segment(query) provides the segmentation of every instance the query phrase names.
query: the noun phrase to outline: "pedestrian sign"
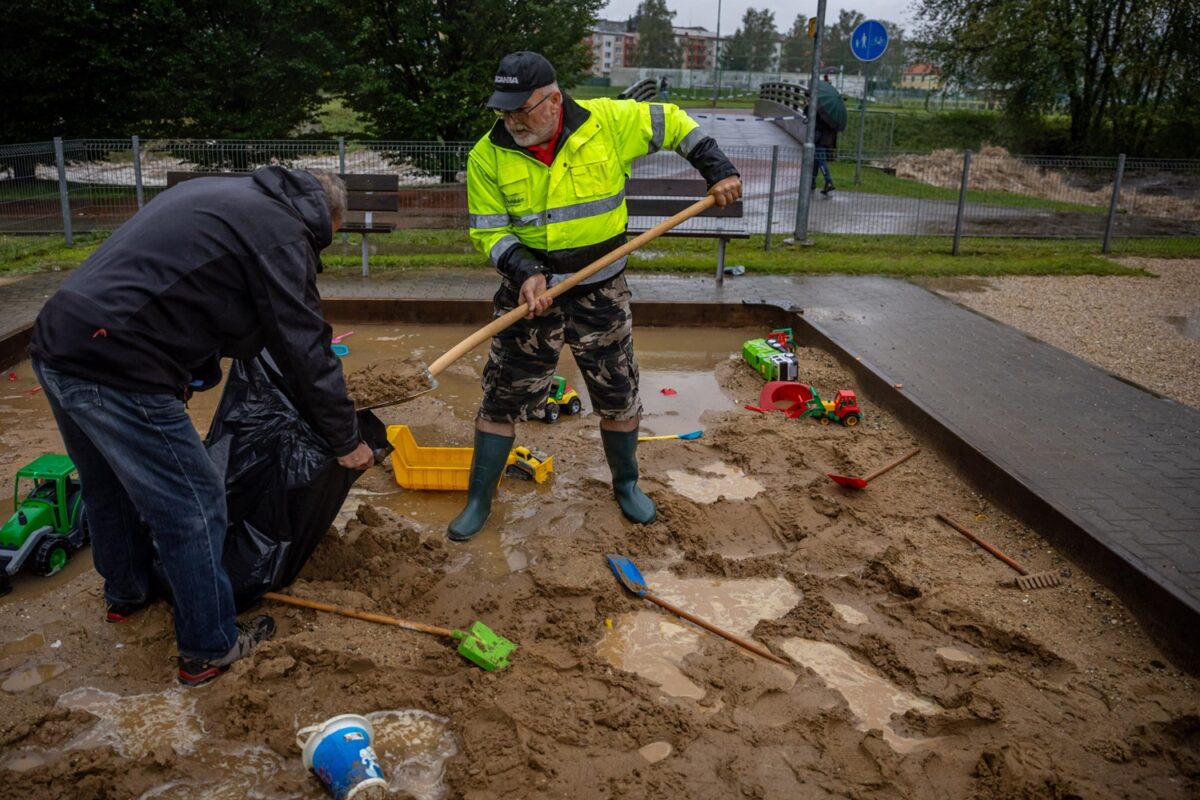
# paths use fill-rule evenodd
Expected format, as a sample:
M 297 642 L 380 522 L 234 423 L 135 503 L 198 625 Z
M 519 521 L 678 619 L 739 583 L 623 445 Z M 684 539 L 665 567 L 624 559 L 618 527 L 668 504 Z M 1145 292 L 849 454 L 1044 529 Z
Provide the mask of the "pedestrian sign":
M 851 47 L 853 55 L 859 60 L 865 62 L 872 62 L 883 56 L 887 49 L 889 42 L 887 30 L 880 22 L 873 20 L 865 20 L 858 25 L 851 34 Z

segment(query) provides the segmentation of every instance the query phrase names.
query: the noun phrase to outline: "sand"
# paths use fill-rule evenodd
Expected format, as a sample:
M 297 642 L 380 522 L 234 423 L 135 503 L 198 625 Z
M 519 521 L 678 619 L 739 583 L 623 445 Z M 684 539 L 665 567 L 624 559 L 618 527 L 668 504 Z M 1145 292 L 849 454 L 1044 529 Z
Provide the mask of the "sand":
M 519 441 L 554 454 L 556 473 L 546 485 L 505 480 L 486 531 L 466 546 L 445 541 L 444 526 L 463 496 L 407 493 L 389 497 L 393 511 L 367 501 L 341 532 L 327 535 L 289 593 L 451 628 L 479 619 L 520 645 L 509 669 L 488 674 L 465 661 L 443 639 L 301 609 L 269 606 L 280 626 L 277 637 L 205 689 L 174 690 L 170 611 L 160 604 L 124 625 L 104 625 L 99 576 L 89 571 L 42 595 L 2 605 L 0 676 L 55 663 L 62 674 L 24 691 L 1 694 L 0 773 L 9 796 L 27 798 L 238 797 L 323 797 L 325 792 L 300 763 L 295 730 L 337 714 L 416 708 L 446 719 L 457 748 L 438 785 L 420 797 L 505 798 L 1090 797 L 1195 797 L 1200 789 L 1200 706 L 1195 679 L 1172 665 L 1115 597 L 960 480 L 928 449 L 856 494 L 832 484 L 826 470 L 858 476 L 922 443 L 859 391 L 865 420 L 853 430 L 740 409 L 757 400 L 762 381 L 735 358 L 717 368 L 719 383 L 739 409 L 706 415 L 701 439 L 646 443 L 639 449 L 644 486 L 659 506 L 659 520 L 641 528 L 623 520 L 612 498 L 593 416 L 522 425 Z M 706 633 L 678 666 L 702 697 L 674 697 L 649 678 L 615 667 L 597 652 L 604 635 L 649 606 L 620 588 L 602 557 L 610 551 L 632 556 L 644 572 L 723 584 L 746 579 L 782 579 L 799 598 L 776 617 L 746 621 L 749 635 L 794 665 L 785 670 Z M 170 691 L 193 705 L 203 735 L 189 745 L 163 735 L 139 750 L 111 742 L 79 748 L 98 718 L 69 701 L 82 686 L 128 696 Z M 861 704 L 831 686 L 828 669 L 795 661 L 804 648 L 839 648 L 862 673 L 877 676 L 912 698 L 894 715 L 867 726 Z M 937 511 L 953 516 L 1031 568 L 1066 575 L 1061 587 L 1024 592 L 1009 587 L 1013 572 L 932 518 Z M 405 421 L 457 443 L 470 433 L 434 392 L 405 405 Z M 801 348 L 801 373 L 823 390 L 858 387 L 828 354 Z M 764 488 L 748 497 L 725 477 L 726 497 L 701 503 L 678 487 L 740 472 Z M 397 490 L 387 469 L 373 468 L 356 488 L 383 493 Z M 22 771 L 5 770 L 31 752 L 49 763 Z
M 345 379 L 348 393 L 357 408 L 366 408 L 408 397 L 431 388 L 427 367 L 424 363 L 416 359 L 391 359 L 371 364 L 359 370 L 346 374 Z
M 1089 164 L 1084 160 L 1076 169 L 1094 184 L 1098 178 L 1101 185 L 1094 189 L 1076 184 L 1080 177 L 1069 174 L 1070 160 L 1042 159 L 1043 165 L 1038 165 L 1012 155 L 1004 148 L 984 145 L 973 155 L 968 179 L 971 190 L 1001 191 L 1013 194 L 1107 208 L 1111 201 L 1113 160 L 1097 159 Z M 1119 205 L 1120 211 L 1138 215 L 1195 220 L 1200 219 L 1200 206 L 1193 197 L 1195 180 L 1187 189 L 1177 187 L 1169 194 L 1162 194 L 1154 184 L 1155 175 L 1145 176 L 1143 168 L 1131 167 L 1123 185 Z M 963 154 L 961 150 L 941 149 L 925 155 L 905 154 L 892 159 L 896 176 L 945 188 L 958 189 L 961 184 Z M 1145 191 L 1139 191 L 1139 181 L 1148 179 L 1150 184 Z

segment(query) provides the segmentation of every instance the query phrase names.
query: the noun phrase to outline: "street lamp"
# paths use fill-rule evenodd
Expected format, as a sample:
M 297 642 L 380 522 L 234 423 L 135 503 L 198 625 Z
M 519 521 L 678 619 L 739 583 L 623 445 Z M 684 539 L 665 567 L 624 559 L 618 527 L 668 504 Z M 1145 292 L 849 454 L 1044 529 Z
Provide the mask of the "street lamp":
M 713 103 L 713 107 L 717 108 L 720 86 L 720 67 L 719 63 L 720 51 L 721 0 L 718 0 L 716 35 L 716 39 L 714 51 L 714 61 L 715 73 Z

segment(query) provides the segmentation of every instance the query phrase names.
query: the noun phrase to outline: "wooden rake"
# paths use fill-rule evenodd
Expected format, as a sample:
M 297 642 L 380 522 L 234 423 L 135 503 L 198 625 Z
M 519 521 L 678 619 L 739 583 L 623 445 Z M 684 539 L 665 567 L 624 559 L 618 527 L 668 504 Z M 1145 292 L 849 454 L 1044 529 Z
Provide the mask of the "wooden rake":
M 1050 571 L 1032 574 L 1019 563 L 977 536 L 962 525 L 943 514 L 939 513 L 935 515 L 939 520 L 948 525 L 995 557 L 1003 562 L 1019 573 L 1019 577 L 1015 579 L 1014 584 L 1017 588 L 1028 590 L 1058 586 L 1061 582 L 1061 578 L 1056 572 Z

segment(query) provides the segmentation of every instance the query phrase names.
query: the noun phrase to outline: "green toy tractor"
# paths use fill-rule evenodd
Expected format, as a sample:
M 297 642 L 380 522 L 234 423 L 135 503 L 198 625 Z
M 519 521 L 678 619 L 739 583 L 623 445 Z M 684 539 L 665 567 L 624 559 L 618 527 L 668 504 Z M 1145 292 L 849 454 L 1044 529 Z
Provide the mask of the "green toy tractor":
M 75 467 L 70 458 L 64 455 L 44 454 L 18 471 L 14 485 L 14 512 L 0 530 L 0 595 L 8 592 L 10 584 L 9 578 L 31 560 L 33 570 L 40 575 L 52 575 L 64 567 L 72 554 L 89 541 L 88 525 Z M 31 482 L 32 486 L 22 501 L 21 490 Z

